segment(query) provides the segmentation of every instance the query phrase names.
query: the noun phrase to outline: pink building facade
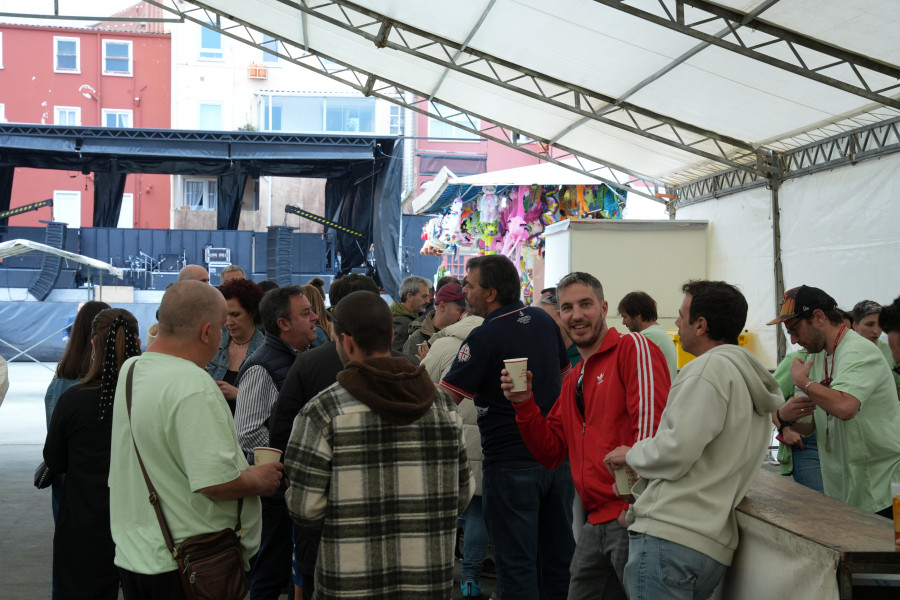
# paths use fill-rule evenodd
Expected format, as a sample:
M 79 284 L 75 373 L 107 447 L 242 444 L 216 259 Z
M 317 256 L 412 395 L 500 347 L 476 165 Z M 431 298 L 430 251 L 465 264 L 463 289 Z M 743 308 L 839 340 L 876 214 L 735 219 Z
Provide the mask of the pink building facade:
M 159 28 L 132 22 L 133 31 L 124 31 L 120 24 L 115 30 L 85 29 L 0 24 L 0 122 L 97 127 L 169 128 L 171 121 L 171 46 L 169 34 L 150 32 Z M 71 227 L 91 226 L 93 221 L 94 173 L 16 168 L 10 209 L 51 198 L 55 201 L 53 209 L 45 208 L 10 217 L 9 226 L 41 226 L 40 221 L 55 220 L 67 222 Z M 169 228 L 170 179 L 168 175 L 131 174 L 127 177 L 119 226 L 127 228 Z

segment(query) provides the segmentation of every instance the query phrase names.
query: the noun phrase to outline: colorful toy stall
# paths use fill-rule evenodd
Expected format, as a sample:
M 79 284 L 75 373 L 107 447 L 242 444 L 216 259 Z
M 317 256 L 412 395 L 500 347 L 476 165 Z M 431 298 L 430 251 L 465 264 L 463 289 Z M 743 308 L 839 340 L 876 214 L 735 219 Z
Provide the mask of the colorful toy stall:
M 439 214 L 426 223 L 422 232 L 423 246 L 420 253 L 442 256 L 502 254 L 510 258 L 520 271 L 524 297 L 532 297 L 532 271 L 535 258 L 543 258 L 545 227 L 570 219 L 621 219 L 626 201 L 625 192 L 553 164 L 546 164 L 466 177 L 455 177 L 448 169 L 442 169 L 425 192 L 414 200 L 413 206 L 417 213 Z

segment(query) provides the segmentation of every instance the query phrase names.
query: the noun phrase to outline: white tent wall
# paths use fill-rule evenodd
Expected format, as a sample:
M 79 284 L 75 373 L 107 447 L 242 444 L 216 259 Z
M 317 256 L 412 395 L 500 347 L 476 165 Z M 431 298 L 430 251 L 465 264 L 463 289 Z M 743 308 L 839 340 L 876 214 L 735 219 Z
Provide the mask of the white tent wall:
M 871 299 L 883 304 L 890 302 L 900 294 L 900 153 L 785 182 L 780 193 L 783 273 L 786 289 L 804 284 L 820 287 L 834 297 L 840 307 L 848 310 L 861 299 Z
M 833 296 L 841 307 L 849 310 L 858 300 L 871 299 L 883 304 L 891 302 L 900 292 L 900 155 L 895 154 L 786 181 L 779 192 L 782 262 L 785 289 L 805 284 L 820 287 Z M 777 303 L 775 288 L 771 202 L 771 191 L 762 187 L 677 209 L 677 220 L 709 220 L 709 278 L 725 280 L 738 286 L 748 299 L 749 310 L 746 328 L 751 332 L 750 347 L 769 369 L 777 365 L 777 335 L 783 335 L 783 329 L 764 325 L 776 315 Z
M 677 209 L 676 220 L 709 220 L 709 279 L 724 280 L 737 286 L 748 300 L 748 314 L 746 328 L 751 335 L 747 347 L 757 355 L 769 369 L 777 365 L 776 329 L 765 325 L 775 314 L 775 283 L 773 273 L 774 263 L 770 190 L 755 189 Z

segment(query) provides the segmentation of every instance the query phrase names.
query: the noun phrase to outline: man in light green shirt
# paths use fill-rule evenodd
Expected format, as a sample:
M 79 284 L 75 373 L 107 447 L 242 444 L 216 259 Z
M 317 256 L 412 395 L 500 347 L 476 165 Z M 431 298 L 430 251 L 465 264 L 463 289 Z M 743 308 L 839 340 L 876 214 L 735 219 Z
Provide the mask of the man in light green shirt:
M 670 372 L 671 381 L 674 381 L 677 373 L 677 351 L 674 343 L 666 331 L 657 321 L 658 317 L 656 300 L 644 292 L 637 291 L 627 294 L 620 302 L 617 309 L 625 326 L 632 332 L 639 332 L 660 348 L 664 356 Z
M 793 429 L 802 434 L 817 431 L 825 495 L 887 517 L 892 515 L 890 484 L 900 463 L 900 406 L 893 378 L 886 361 L 876 346 L 844 325 L 834 299 L 818 288 L 802 286 L 786 291 L 780 315 L 768 324 L 783 323 L 793 343 L 801 344 L 810 353 L 807 362 L 795 358 L 790 369 L 793 384 L 809 396 L 791 398 L 777 413 L 782 424 L 794 422 L 813 412 L 814 423 L 793 423 Z
M 164 515 L 176 547 L 187 537 L 236 527 L 239 497 L 244 499 L 241 517 L 245 569 L 258 548 L 260 537 L 260 495 L 271 495 L 281 483 L 283 466 L 279 463 L 249 467 L 239 446 L 230 410 L 214 381 L 206 373 L 205 366 L 219 348 L 226 311 L 225 301 L 218 289 L 196 281 L 179 282 L 167 289 L 159 309 L 159 333 L 151 352 L 127 361 L 122 368 L 114 402 L 109 482 L 110 494 L 110 527 L 116 546 L 115 564 L 120 567 L 125 599 L 137 597 L 136 590 L 151 590 L 149 598 L 169 599 L 181 589 L 177 565 L 163 538 L 135 452 L 136 444 L 151 482 L 156 489 Z M 127 374 L 134 362 L 131 418 L 126 407 Z

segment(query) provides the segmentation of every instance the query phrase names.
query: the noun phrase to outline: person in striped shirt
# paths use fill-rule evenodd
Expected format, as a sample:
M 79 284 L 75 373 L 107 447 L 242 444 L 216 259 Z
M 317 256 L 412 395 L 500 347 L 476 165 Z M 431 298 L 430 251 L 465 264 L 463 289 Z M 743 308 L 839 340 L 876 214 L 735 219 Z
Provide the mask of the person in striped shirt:
M 292 285 L 271 290 L 260 301 L 260 312 L 266 335 L 262 344 L 243 364 L 237 378 L 238 389 L 236 402 L 235 423 L 239 442 L 249 461 L 253 462 L 253 448 L 269 446 L 268 418 L 286 376 L 298 355 L 316 339 L 316 324 L 318 317 L 299 285 Z M 284 500 L 284 490 L 280 490 L 271 496 L 262 498 L 262 535 L 260 549 L 251 571 L 250 584 L 250 600 L 276 600 L 290 579 L 292 547 L 291 522 Z
M 589 273 L 575 272 L 562 278 L 556 286 L 560 320 L 567 333 L 577 346 L 582 358 L 564 381 L 560 395 L 551 411 L 544 418 L 534 400 L 530 371 L 527 392 L 511 392 L 512 382 L 504 369 L 501 386 L 506 396 L 514 405 L 518 427 L 529 450 L 544 467 L 553 468 L 569 458 L 573 481 L 587 516 L 577 541 L 572 561 L 568 598 L 625 598 L 623 574 L 628 557 L 628 535 L 624 519 L 628 506 L 613 490 L 614 478 L 603 463 L 604 456 L 616 447 L 634 443 L 654 435 L 666 402 L 671 381 L 666 361 L 659 347 L 638 333 L 621 334 L 607 325 L 608 304 L 605 300 L 601 283 Z

